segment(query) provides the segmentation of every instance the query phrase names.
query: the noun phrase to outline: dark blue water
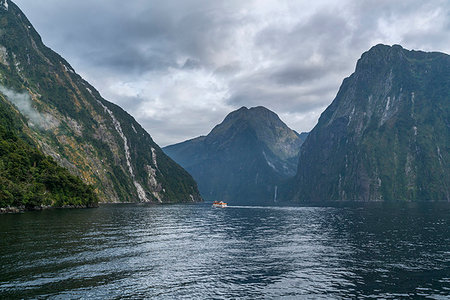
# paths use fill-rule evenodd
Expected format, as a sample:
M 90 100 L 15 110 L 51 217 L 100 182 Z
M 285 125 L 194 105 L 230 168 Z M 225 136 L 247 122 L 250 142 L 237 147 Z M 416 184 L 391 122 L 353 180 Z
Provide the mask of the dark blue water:
M 412 296 L 421 296 L 436 299 L 450 299 L 450 206 L 445 204 L 413 205 L 385 205 L 379 204 L 351 207 L 233 207 L 223 209 L 214 209 L 207 205 L 142 206 L 141 205 L 105 205 L 97 209 L 79 210 L 56 210 L 10 215 L 0 215 L 0 298 L 77 298 L 89 299 L 134 298 L 176 299 L 191 298 L 201 299 L 318 298 L 398 298 Z

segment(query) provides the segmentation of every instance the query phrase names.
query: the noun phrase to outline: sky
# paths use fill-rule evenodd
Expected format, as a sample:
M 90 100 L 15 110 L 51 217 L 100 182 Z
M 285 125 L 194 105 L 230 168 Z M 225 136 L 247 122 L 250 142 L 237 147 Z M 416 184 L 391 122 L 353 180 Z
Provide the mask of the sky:
M 15 0 L 40 34 L 45 44 L 63 56 L 81 76 L 97 88 L 104 98 L 119 105 L 132 115 L 151 135 L 161 147 L 206 134 L 230 112 L 243 106 L 264 106 L 276 112 L 289 127 L 299 132 L 310 131 L 315 125 L 321 113 L 333 100 L 343 79 L 351 75 L 361 54 L 377 44 L 399 44 L 408 49 L 450 53 L 450 0 L 339 0 L 318 0 L 312 1 L 292 0 L 110 0 Z

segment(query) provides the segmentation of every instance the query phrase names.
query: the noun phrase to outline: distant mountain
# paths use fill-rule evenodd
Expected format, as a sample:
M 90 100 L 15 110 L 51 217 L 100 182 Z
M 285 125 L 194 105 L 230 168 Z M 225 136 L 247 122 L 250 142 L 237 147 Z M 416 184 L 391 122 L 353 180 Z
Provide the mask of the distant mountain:
M 105 202 L 132 201 L 163 203 L 176 202 L 192 202 L 201 200 L 196 183 L 190 175 L 163 153 L 150 136 L 132 117 L 119 107 L 103 99 L 98 91 L 76 73 L 67 61 L 43 44 L 39 35 L 25 16 L 15 4 L 8 0 L 0 0 L 0 92 L 26 119 L 23 130 L 45 154 L 52 156 L 58 164 L 65 167 L 73 174 L 81 177 L 84 182 L 93 185 L 100 199 Z
M 274 201 L 279 182 L 295 174 L 298 160 L 298 153 L 305 134 L 300 135 L 286 126 L 275 113 L 263 107 L 247 108 L 243 107 L 231 113 L 207 135 L 163 148 L 167 154 L 192 174 L 198 184 L 203 197 L 208 200 L 221 200 L 228 201 L 233 204 L 265 203 Z
M 397 45 L 391 46 L 377 45 L 362 55 L 358 62 L 354 73 L 344 80 L 336 97 L 332 103 L 325 111 L 301 148 L 297 175 L 291 187 L 293 191 L 289 198 L 299 201 L 351 200 L 372 201 L 382 200 L 391 201 L 401 200 L 420 201 L 441 200 L 450 201 L 450 55 L 434 52 L 408 51 Z

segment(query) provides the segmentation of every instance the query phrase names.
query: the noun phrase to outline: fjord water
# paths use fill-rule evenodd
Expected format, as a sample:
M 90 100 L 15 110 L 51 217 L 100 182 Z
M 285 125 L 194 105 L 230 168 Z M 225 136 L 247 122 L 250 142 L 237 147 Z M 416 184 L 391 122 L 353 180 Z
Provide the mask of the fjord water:
M 196 298 L 200 299 L 215 298 L 343 298 L 425 296 L 436 299 L 450 297 L 450 206 L 446 204 L 406 204 L 400 205 L 370 204 L 347 207 L 231 207 L 224 209 L 212 209 L 209 204 L 158 206 L 117 204 L 104 205 L 97 209 L 73 210 L 53 210 L 10 215 L 0 215 L 0 298 L 83 298 L 88 299 L 133 298 Z

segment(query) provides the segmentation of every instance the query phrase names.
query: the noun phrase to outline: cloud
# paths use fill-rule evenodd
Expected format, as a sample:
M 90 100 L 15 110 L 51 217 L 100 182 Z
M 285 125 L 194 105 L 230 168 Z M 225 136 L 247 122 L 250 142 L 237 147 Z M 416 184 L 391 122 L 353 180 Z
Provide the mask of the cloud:
M 120 105 L 134 116 L 161 146 L 207 133 L 231 111 L 243 105 L 248 106 L 264 105 L 278 113 L 289 126 L 298 131 L 309 131 L 315 124 L 321 112 L 333 99 L 343 79 L 351 74 L 360 55 L 376 43 L 399 44 L 409 49 L 450 52 L 450 7 L 447 0 L 422 1 L 418 0 L 343 1 L 321 0 L 310 2 L 291 0 L 258 0 L 236 1 L 185 0 L 181 1 L 131 0 L 125 2 L 121 0 L 48 0 L 41 2 L 30 0 L 16 0 L 49 46 L 66 58 L 78 72 L 95 86 L 105 98 Z
M 48 113 L 41 113 L 37 111 L 37 109 L 32 106 L 32 101 L 30 96 L 27 92 L 22 93 L 18 93 L 5 87 L 0 85 L 0 93 L 6 96 L 9 101 L 17 107 L 21 114 L 25 116 L 28 120 L 28 126 L 35 126 L 41 129 L 46 130 L 59 126 L 59 122 Z

